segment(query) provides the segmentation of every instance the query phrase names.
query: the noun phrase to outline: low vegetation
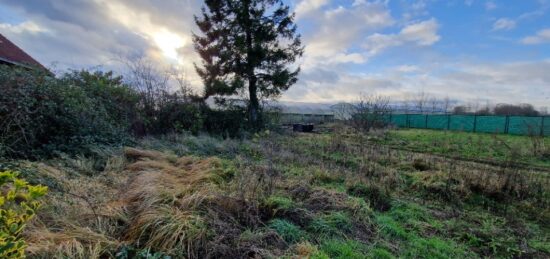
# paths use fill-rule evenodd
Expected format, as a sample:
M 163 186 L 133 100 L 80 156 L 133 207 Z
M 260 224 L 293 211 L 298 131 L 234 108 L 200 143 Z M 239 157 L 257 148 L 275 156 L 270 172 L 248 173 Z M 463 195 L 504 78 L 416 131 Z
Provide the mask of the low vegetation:
M 62 157 L 36 162 L 14 160 L 2 162 L 2 169 L 17 169 L 31 184 L 41 184 L 51 189 L 42 207 L 23 233 L 28 245 L 26 255 L 33 258 L 193 258 L 216 257 L 246 258 L 250 257 L 311 258 L 430 258 L 529 257 L 540 258 L 550 256 L 550 230 L 546 222 L 550 221 L 550 178 L 547 172 L 475 162 L 408 150 L 400 150 L 374 140 L 385 136 L 372 133 L 364 137 L 345 128 L 331 127 L 332 133 L 302 134 L 263 132 L 245 140 L 223 139 L 207 135 L 171 134 L 160 137 L 148 137 L 136 142 L 133 148 L 98 148 L 93 156 Z
M 394 148 L 414 151 L 424 153 L 429 153 L 463 159 L 501 163 L 520 163 L 527 166 L 536 166 L 546 168 L 550 170 L 550 137 L 530 136 L 522 136 L 502 134 L 473 133 L 415 129 L 389 131 L 384 137 L 373 139 L 378 143 L 390 146 Z

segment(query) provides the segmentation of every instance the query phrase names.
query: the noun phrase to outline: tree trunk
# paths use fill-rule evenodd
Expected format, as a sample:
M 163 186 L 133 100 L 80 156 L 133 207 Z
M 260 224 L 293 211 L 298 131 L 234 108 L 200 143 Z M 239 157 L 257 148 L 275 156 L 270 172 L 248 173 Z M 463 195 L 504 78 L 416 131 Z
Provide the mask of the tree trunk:
M 257 94 L 257 80 L 254 69 L 255 67 L 255 59 L 253 51 L 253 42 L 251 29 L 250 12 L 250 1 L 246 0 L 242 2 L 244 2 L 244 6 L 247 10 L 245 15 L 246 25 L 245 33 L 246 32 L 247 61 L 247 72 L 249 87 L 249 101 L 250 101 L 248 109 L 250 122 L 254 130 L 259 130 L 261 127 L 261 123 L 259 115 L 259 102 Z
M 261 127 L 260 123 L 259 112 L 259 103 L 257 95 L 256 77 L 255 79 L 254 75 L 249 81 L 249 97 L 250 101 L 249 106 L 249 118 L 253 128 L 256 130 L 260 128 Z

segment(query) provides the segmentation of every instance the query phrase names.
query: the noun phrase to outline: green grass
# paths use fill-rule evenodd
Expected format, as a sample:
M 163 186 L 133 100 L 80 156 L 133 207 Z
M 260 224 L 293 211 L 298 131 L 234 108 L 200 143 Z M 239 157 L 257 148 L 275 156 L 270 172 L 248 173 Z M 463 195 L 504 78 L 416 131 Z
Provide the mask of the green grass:
M 550 209 L 528 196 L 522 197 L 512 193 L 506 201 L 499 201 L 482 192 L 473 192 L 468 185 L 459 181 L 449 181 L 449 174 L 462 181 L 471 177 L 470 163 L 449 160 L 402 150 L 387 150 L 384 146 L 368 144 L 358 145 L 365 138 L 348 133 L 274 135 L 267 139 L 241 140 L 224 140 L 200 136 L 175 137 L 158 140 L 151 139 L 141 145 L 148 148 L 167 151 L 171 154 L 181 154 L 205 157 L 215 154 L 222 157 L 223 170 L 216 172 L 225 182 L 213 196 L 217 206 L 210 208 L 210 201 L 200 206 L 212 209 L 201 212 L 212 237 L 208 247 L 223 241 L 222 252 L 238 249 L 239 255 L 257 251 L 269 258 L 400 258 L 510 258 L 518 257 L 543 258 L 550 256 L 550 230 L 543 215 L 550 215 Z M 497 141 L 490 134 L 479 134 L 422 130 L 391 131 L 385 138 L 380 135 L 366 137 L 396 148 L 414 149 L 420 152 L 457 156 L 462 158 L 507 159 L 508 154 L 494 148 L 493 142 L 503 140 L 507 145 L 519 146 L 523 153 L 519 158 L 527 163 L 540 165 L 546 163 L 540 159 L 532 163 L 528 155 L 530 142 L 528 137 L 500 135 Z M 480 168 L 475 174 L 483 175 L 487 169 L 490 175 L 500 168 L 477 164 Z M 47 183 L 56 179 L 47 179 L 38 171 L 29 170 L 27 174 Z M 451 200 L 437 191 L 452 192 Z M 210 221 L 218 215 L 220 221 Z M 528 187 L 532 182 L 521 182 Z M 451 167 L 443 163 L 454 163 Z M 503 192 L 502 188 L 493 190 Z
M 420 129 L 404 129 L 398 130 L 390 131 L 386 137 L 380 140 L 381 143 L 389 145 L 396 148 L 436 154 L 454 156 L 469 159 L 483 159 L 501 161 L 513 160 L 539 166 L 550 167 L 550 159 L 534 156 L 532 139 L 527 136 L 506 135 L 502 134 L 497 135 L 493 134 L 430 130 Z M 550 147 L 550 137 L 545 137 L 543 141 L 546 147 Z
M 362 259 L 367 257 L 365 253 L 367 249 L 365 245 L 359 242 L 352 240 L 347 240 L 331 239 L 322 243 L 321 250 L 332 258 L 335 259 Z
M 269 227 L 275 230 L 286 242 L 291 243 L 295 243 L 306 238 L 306 233 L 297 226 L 290 222 L 286 220 L 282 219 L 275 219 L 271 221 L 270 220 Z
M 314 219 L 308 227 L 308 230 L 317 235 L 318 237 L 323 238 L 339 237 L 345 236 L 346 233 L 351 231 L 353 227 L 351 218 L 347 213 L 341 212 L 332 212 L 327 214 L 319 216 Z

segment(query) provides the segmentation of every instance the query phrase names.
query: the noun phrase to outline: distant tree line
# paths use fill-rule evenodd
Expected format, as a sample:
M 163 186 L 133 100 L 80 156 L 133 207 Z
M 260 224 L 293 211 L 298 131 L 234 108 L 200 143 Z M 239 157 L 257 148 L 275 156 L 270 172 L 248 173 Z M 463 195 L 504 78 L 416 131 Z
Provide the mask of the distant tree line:
M 516 105 L 512 104 L 500 103 L 502 104 L 498 104 L 492 108 L 488 106 L 483 107 L 477 110 L 471 111 L 470 107 L 460 105 L 453 108 L 452 113 L 455 114 L 464 114 L 487 115 L 499 115 L 506 116 L 504 115 L 521 116 L 538 116 L 543 115 L 543 113 L 535 109 L 533 105 L 529 104 L 520 104 Z
M 438 98 L 422 91 L 405 99 L 400 106 L 392 108 L 394 113 L 415 113 L 430 114 L 437 113 L 471 115 L 505 115 L 528 116 L 538 116 L 548 114 L 548 113 L 545 109 L 538 110 L 531 104 L 526 103 L 520 104 L 513 104 L 501 103 L 493 106 L 489 104 L 481 105 L 477 102 L 470 104 L 458 104 L 459 102 L 448 97 L 442 98 Z

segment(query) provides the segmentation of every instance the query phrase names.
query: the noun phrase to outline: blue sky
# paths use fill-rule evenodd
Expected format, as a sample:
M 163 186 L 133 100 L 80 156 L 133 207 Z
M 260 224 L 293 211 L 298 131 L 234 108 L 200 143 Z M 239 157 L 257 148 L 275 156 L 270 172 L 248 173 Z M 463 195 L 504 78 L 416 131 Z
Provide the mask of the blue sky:
M 550 55 L 550 0 L 488 0 L 452 0 L 448 1 L 428 0 L 370 0 L 337 1 L 331 0 L 285 0 L 296 12 L 296 20 L 307 50 L 300 62 L 302 69 L 299 82 L 281 97 L 282 101 L 323 102 L 353 101 L 362 93 L 388 95 L 394 100 L 409 100 L 422 91 L 436 98 L 449 98 L 474 105 L 489 103 L 532 103 L 539 107 L 550 106 Z M 56 64 L 57 69 L 102 67 L 106 69 L 121 69 L 114 59 L 125 56 L 144 56 L 162 67 L 171 66 L 183 70 L 194 87 L 201 89 L 201 83 L 193 70 L 193 63 L 199 61 L 191 45 L 191 31 L 196 30 L 192 18 L 199 10 L 202 1 L 188 0 L 0 0 L 0 32 L 12 40 L 45 65 Z

